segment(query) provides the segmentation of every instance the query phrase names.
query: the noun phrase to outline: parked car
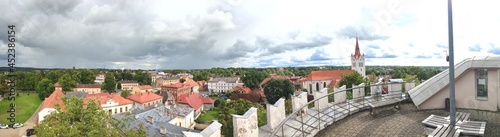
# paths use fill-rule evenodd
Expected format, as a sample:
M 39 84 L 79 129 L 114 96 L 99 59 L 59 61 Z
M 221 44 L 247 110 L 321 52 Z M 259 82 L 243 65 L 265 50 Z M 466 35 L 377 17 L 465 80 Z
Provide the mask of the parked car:
M 16 123 L 9 125 L 9 127 L 15 129 L 15 128 L 19 128 L 25 126 L 21 123 Z
M 10 127 L 6 124 L 0 124 L 0 129 L 8 129 Z

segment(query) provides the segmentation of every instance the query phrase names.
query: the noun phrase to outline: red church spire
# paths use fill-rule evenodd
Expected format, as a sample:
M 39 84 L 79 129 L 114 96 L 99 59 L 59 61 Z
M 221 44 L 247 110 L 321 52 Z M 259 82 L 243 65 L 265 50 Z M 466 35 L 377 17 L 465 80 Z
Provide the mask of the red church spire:
M 355 52 L 354 56 L 353 54 L 354 58 L 359 58 L 361 55 L 359 46 L 358 41 L 358 37 L 356 32 L 356 43 Z

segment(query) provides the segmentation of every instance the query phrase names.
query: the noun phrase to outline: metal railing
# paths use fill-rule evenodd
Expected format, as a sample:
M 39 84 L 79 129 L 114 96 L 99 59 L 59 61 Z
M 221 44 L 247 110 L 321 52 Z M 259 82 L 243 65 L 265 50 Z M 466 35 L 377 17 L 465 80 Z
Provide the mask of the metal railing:
M 403 100 L 409 98 L 405 92 L 410 89 L 403 90 L 406 82 L 402 82 L 398 83 L 391 83 L 377 84 L 362 86 L 331 92 L 324 96 L 317 98 L 316 97 L 311 101 L 295 110 L 284 119 L 272 132 L 270 136 L 273 137 L 277 136 L 281 137 L 310 136 L 314 136 L 320 131 L 339 120 L 355 113 L 369 108 L 369 103 L 375 100 L 375 95 L 367 94 L 366 93 L 372 93 L 371 87 L 378 86 L 382 87 L 385 86 L 399 84 L 401 85 L 401 89 L 392 91 L 390 89 L 386 89 L 390 91 L 386 94 L 382 94 L 379 96 L 382 100 L 392 98 L 399 98 Z M 328 105 L 326 108 L 320 109 L 320 105 L 315 106 L 316 103 L 325 98 L 328 98 Z M 361 90 L 365 92 L 362 96 L 352 97 L 354 95 L 352 92 L 356 89 L 369 89 L 367 90 Z M 339 95 L 343 93 L 347 99 L 340 101 L 335 101 L 335 95 Z M 402 96 L 394 96 L 393 92 L 400 92 Z M 304 116 L 303 109 L 307 107 L 307 114 Z M 350 91 L 352 96 L 348 95 Z

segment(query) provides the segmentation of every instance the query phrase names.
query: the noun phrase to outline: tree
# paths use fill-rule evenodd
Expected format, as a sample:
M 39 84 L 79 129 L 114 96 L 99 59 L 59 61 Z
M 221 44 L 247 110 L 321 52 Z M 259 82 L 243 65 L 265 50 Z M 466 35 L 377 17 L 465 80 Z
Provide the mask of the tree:
M 101 90 L 104 90 L 110 93 L 116 92 L 115 91 L 116 87 L 116 83 L 113 75 L 111 74 L 106 74 L 104 82 L 101 87 Z
M 120 95 L 121 95 L 121 97 L 125 98 L 129 96 L 130 94 L 131 93 L 127 90 L 123 90 L 125 91 L 122 91 Z
M 117 89 L 122 89 L 122 87 L 121 83 L 117 83 Z
M 187 80 L 184 79 L 180 79 L 180 83 L 183 83 Z
M 363 81 L 363 76 L 357 72 L 355 72 L 353 73 L 345 74 L 343 75 L 341 80 L 339 81 L 339 85 L 346 85 L 346 88 L 352 88 L 352 85 L 358 85 L 362 83 L 363 83 L 364 79 Z
M 62 109 L 57 103 L 55 107 L 56 111 L 46 116 L 44 120 L 39 124 L 41 125 L 35 127 L 38 136 L 44 137 L 45 136 L 118 136 L 130 136 L 137 137 L 141 136 L 146 137 L 145 129 L 142 127 L 136 130 L 127 130 L 123 131 L 125 124 L 124 124 L 126 120 L 119 119 L 115 119 L 105 111 L 99 108 L 97 101 L 90 99 L 87 104 L 83 102 L 83 99 L 79 99 L 76 97 L 67 98 L 63 96 L 63 102 L 66 108 L 67 109 Z
M 267 101 L 271 104 L 273 104 L 281 98 L 284 97 L 287 99 L 290 99 L 291 95 L 292 95 L 295 89 L 293 83 L 286 79 L 272 79 L 267 82 L 267 83 L 263 85 L 264 91 L 265 96 L 266 94 Z
M 239 99 L 235 101 L 228 102 L 225 107 L 222 108 L 219 114 L 219 116 L 218 121 L 223 125 L 221 131 L 226 137 L 233 137 L 233 129 L 232 114 L 241 115 L 242 115 L 246 112 L 252 107 L 256 107 L 258 110 L 257 109 L 258 125 L 259 127 L 265 125 L 266 125 L 267 121 L 266 117 L 267 117 L 266 113 L 267 113 L 263 106 L 259 104 L 253 104 L 249 101 L 243 99 Z
M 260 88 L 259 86 L 260 84 L 264 79 L 269 77 L 269 76 L 266 72 L 254 70 L 250 71 L 247 71 L 241 78 L 241 79 L 246 87 L 248 87 L 253 90 L 254 89 Z
M 72 91 L 75 86 L 76 88 L 77 83 L 76 80 L 72 79 L 74 78 L 69 75 L 71 74 L 64 74 L 60 79 L 59 77 L 59 81 L 58 81 L 62 88 L 62 90 L 66 92 L 67 91 Z
M 95 79 L 96 79 L 96 75 L 93 71 L 85 69 L 83 70 L 82 70 L 78 73 L 80 80 L 81 83 L 84 84 L 93 84 Z
M 5 82 L 8 78 L 7 79 L 7 75 L 4 74 L 0 74 L 0 97 L 6 94 L 9 89 L 8 84 L 7 86 L 7 82 Z
M 151 85 L 152 80 L 151 79 L 150 75 L 146 73 L 141 72 L 143 71 L 138 71 L 136 75 L 135 74 L 134 79 L 138 81 L 140 85 Z
M 46 97 L 50 96 L 55 89 L 54 85 L 51 83 L 53 82 L 48 79 L 49 78 L 45 78 L 41 80 L 37 85 L 36 90 L 38 93 L 39 98 L 42 100 L 44 100 Z

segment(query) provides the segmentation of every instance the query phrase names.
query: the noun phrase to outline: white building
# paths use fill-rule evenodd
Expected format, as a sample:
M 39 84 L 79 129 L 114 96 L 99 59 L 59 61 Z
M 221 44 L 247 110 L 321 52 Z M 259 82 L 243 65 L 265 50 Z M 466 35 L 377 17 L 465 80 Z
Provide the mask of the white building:
M 102 84 L 104 82 L 105 78 L 105 74 L 97 74 L 96 78 L 94 82 L 96 84 Z
M 244 85 L 245 84 L 241 82 L 239 77 L 225 77 L 221 78 L 215 78 L 211 80 L 208 81 L 208 90 L 211 92 L 220 93 L 224 93 L 229 91 L 235 87 Z
M 351 69 L 354 70 L 360 74 L 364 77 L 366 76 L 365 71 L 366 71 L 364 54 L 362 54 L 360 53 L 360 49 L 359 47 L 357 33 L 356 35 L 356 42 L 355 53 L 353 54 L 351 54 L 351 62 L 352 64 Z

